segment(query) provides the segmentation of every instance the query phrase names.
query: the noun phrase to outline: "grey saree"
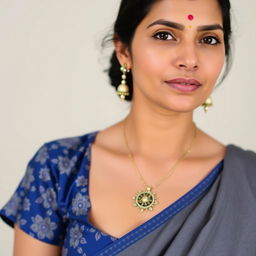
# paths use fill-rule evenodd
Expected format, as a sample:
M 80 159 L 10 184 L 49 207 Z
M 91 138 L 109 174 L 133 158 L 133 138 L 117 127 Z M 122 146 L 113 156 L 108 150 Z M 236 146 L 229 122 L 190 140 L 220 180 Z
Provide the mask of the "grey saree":
M 207 188 L 207 180 L 201 183 L 200 186 L 193 189 L 193 193 L 189 195 L 190 198 L 183 197 L 172 205 L 165 214 L 161 213 L 157 216 L 143 225 L 138 229 L 117 240 L 99 252 L 98 256 L 108 255 L 131 256 L 242 256 L 256 256 L 256 153 L 244 150 L 234 145 L 228 145 L 225 157 L 223 163 L 223 169 L 210 185 Z M 175 211 L 175 208 L 179 208 L 179 212 Z M 180 208 L 179 204 L 185 206 Z M 190 203 L 184 204 L 187 200 Z M 212 175 L 216 175 L 213 170 Z

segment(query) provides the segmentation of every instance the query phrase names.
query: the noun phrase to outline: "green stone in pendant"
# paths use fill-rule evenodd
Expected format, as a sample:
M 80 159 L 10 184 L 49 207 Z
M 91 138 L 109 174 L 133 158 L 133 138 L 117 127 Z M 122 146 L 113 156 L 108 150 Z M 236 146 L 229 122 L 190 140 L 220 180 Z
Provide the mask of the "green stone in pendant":
M 150 187 L 147 187 L 146 190 L 140 191 L 133 197 L 134 202 L 134 206 L 139 208 L 142 213 L 144 210 L 148 210 L 152 211 L 154 205 L 158 204 L 157 200 L 156 199 L 156 194 L 152 192 Z

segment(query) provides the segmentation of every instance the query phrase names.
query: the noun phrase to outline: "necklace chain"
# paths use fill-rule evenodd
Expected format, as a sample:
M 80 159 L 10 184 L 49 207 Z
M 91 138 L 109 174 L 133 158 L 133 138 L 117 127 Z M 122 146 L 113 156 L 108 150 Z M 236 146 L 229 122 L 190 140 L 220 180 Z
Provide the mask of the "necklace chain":
M 172 175 L 180 162 L 191 152 L 191 149 L 195 141 L 197 134 L 197 128 L 195 124 L 194 126 L 195 128 L 193 137 L 188 148 L 186 150 L 177 160 L 174 164 L 170 169 L 168 173 L 160 179 L 158 183 L 157 183 L 153 186 L 150 187 L 156 189 L 160 186 L 160 185 Z M 141 173 L 137 165 L 132 152 L 129 146 L 126 134 L 125 127 L 125 121 L 124 124 L 124 129 L 123 129 L 126 146 L 128 150 L 129 154 L 129 157 L 132 161 L 137 171 L 142 182 L 145 187 L 149 187 L 147 184 L 147 183 Z

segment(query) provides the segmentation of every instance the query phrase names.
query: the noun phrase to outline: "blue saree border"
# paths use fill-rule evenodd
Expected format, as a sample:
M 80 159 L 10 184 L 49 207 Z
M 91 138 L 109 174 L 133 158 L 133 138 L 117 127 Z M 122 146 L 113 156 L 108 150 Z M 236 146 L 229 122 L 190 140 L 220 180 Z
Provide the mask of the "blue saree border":
M 146 222 L 141 225 L 128 233 L 119 239 L 116 240 L 111 244 L 102 250 L 101 250 L 95 255 L 100 256 L 114 256 L 121 252 L 130 246 L 150 233 L 159 227 L 183 209 L 190 204 L 196 199 L 200 197 L 207 188 L 209 188 L 222 169 L 223 164 L 225 160 L 222 160 L 201 182 L 172 204 L 155 216 L 150 219 Z

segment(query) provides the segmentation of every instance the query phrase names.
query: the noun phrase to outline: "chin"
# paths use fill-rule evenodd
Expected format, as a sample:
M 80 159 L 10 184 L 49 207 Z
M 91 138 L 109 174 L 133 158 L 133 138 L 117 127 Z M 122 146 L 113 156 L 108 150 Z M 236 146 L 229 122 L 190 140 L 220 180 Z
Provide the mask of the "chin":
M 201 104 L 197 103 L 197 104 L 193 101 L 194 102 L 188 100 L 180 101 L 172 102 L 165 104 L 161 103 L 161 106 L 167 110 L 171 111 L 172 112 L 192 112 Z
M 171 105 L 167 106 L 165 105 L 164 107 L 163 105 L 160 107 L 168 111 L 169 112 L 184 113 L 192 112 L 197 108 L 194 106 L 183 105 L 179 105 L 173 106 L 175 105 L 169 106 Z

